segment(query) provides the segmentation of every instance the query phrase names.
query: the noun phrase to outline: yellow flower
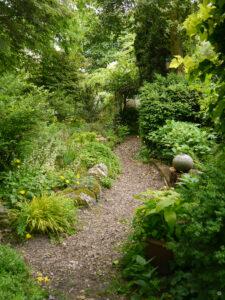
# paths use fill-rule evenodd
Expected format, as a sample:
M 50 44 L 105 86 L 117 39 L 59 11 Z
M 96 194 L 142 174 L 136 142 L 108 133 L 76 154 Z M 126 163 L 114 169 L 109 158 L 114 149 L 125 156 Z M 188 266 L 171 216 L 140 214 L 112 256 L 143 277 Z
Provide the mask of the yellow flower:
M 139 136 L 136 137 L 139 138 Z
M 51 281 L 50 280 L 48 277 L 44 277 L 44 281 L 47 282 Z
M 22 195 L 26 194 L 25 193 L 25 190 L 21 190 L 19 193 Z
M 17 168 L 20 168 L 20 165 L 18 165 Z
M 21 162 L 18 158 L 16 161 L 16 163 L 20 163 Z
M 76 176 L 79 180 L 80 176 L 78 173 Z
M 75 183 L 79 185 L 81 183 L 79 181 L 75 181 L 77 182 Z
M 64 180 L 66 178 L 63 176 L 61 176 L 61 179 Z
M 31 236 L 28 232 L 28 234 L 26 234 L 26 238 L 29 239 L 31 238 Z
M 38 278 L 37 276 L 37 281 L 39 281 L 39 282 L 43 281 L 43 277 L 39 276 Z
M 40 273 L 36 274 L 40 277 L 42 276 L 42 273 L 38 272 Z
M 20 252 L 24 254 L 26 252 L 23 250 Z
M 65 181 L 68 185 L 70 181 L 68 180 Z

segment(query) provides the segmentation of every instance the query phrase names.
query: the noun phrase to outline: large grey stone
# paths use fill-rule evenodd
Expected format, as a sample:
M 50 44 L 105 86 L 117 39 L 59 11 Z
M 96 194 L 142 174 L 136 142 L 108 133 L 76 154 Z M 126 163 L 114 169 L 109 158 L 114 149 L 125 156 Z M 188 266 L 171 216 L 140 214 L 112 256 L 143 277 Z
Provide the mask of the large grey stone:
M 89 168 L 88 174 L 92 175 L 98 178 L 105 177 L 105 179 L 108 175 L 108 169 L 106 165 L 102 163 L 101 163 L 94 165 L 90 170 Z
M 0 205 L 0 229 L 2 229 L 8 227 L 9 223 L 9 216 L 6 208 L 1 204 Z
M 190 168 L 191 170 L 193 166 L 193 160 L 190 155 L 184 154 L 180 154 L 175 156 L 172 163 L 174 168 L 179 172 L 189 172 Z
M 96 202 L 96 197 L 94 193 L 94 192 L 84 189 L 80 189 L 65 195 L 67 197 L 74 200 L 76 205 L 77 204 L 83 206 L 89 207 L 93 206 Z

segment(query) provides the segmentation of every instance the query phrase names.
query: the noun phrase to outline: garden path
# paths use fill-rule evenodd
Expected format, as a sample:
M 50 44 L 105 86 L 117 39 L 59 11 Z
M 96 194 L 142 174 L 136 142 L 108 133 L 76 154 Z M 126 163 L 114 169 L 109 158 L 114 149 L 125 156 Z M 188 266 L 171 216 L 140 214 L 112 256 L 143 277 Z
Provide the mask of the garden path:
M 133 198 L 135 195 L 147 189 L 157 190 L 162 188 L 163 182 L 156 168 L 152 165 L 142 163 L 135 158 L 140 149 L 140 141 L 135 137 L 127 137 L 124 143 L 117 146 L 115 153 L 119 159 L 122 166 L 123 172 L 115 182 L 110 190 L 105 190 L 98 205 L 91 209 L 84 209 L 79 212 L 79 220 L 80 228 L 77 234 L 70 236 L 65 236 L 62 243 L 50 244 L 49 238 L 42 236 L 34 237 L 27 241 L 22 245 L 17 246 L 17 250 L 23 255 L 27 263 L 31 265 L 34 271 L 34 277 L 37 278 L 39 272 L 51 279 L 50 281 L 42 285 L 48 287 L 53 291 L 48 299 L 66 299 L 70 300 L 81 299 L 125 299 L 119 297 L 109 285 L 116 276 L 116 271 L 113 267 L 112 262 L 119 259 L 122 256 L 117 247 L 123 242 L 127 235 L 129 228 L 128 226 L 135 210 L 140 204 L 139 200 Z

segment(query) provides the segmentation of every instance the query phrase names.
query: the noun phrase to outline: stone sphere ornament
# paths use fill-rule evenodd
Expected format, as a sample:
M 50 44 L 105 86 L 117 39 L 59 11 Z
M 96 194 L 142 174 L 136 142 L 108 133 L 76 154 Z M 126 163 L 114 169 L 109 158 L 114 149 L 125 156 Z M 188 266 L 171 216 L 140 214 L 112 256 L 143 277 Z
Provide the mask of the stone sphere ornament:
M 172 164 L 176 171 L 181 172 L 189 172 L 189 170 L 193 168 L 193 161 L 192 157 L 186 154 L 179 154 L 174 157 Z

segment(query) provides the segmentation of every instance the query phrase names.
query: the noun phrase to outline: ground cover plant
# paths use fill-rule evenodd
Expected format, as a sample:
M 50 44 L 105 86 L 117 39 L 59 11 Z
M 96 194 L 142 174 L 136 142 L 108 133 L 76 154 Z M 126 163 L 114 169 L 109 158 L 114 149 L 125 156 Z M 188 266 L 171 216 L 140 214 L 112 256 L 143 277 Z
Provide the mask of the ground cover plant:
M 216 143 L 216 135 L 210 129 L 205 127 L 201 129 L 198 124 L 191 123 L 185 122 L 179 122 L 172 120 L 167 120 L 165 125 L 157 130 L 150 133 L 145 137 L 148 143 L 150 150 L 151 155 L 156 156 L 170 163 L 175 155 L 183 153 L 191 155 L 194 159 L 199 160 L 204 160 L 209 155 Z
M 0 278 L 1 276 L 0 285 L 0 299 L 11 300 L 11 299 L 18 300 L 34 300 L 43 299 L 48 293 L 41 290 L 39 286 L 34 281 L 30 276 L 28 268 L 23 260 L 15 250 L 6 245 L 0 245 Z

